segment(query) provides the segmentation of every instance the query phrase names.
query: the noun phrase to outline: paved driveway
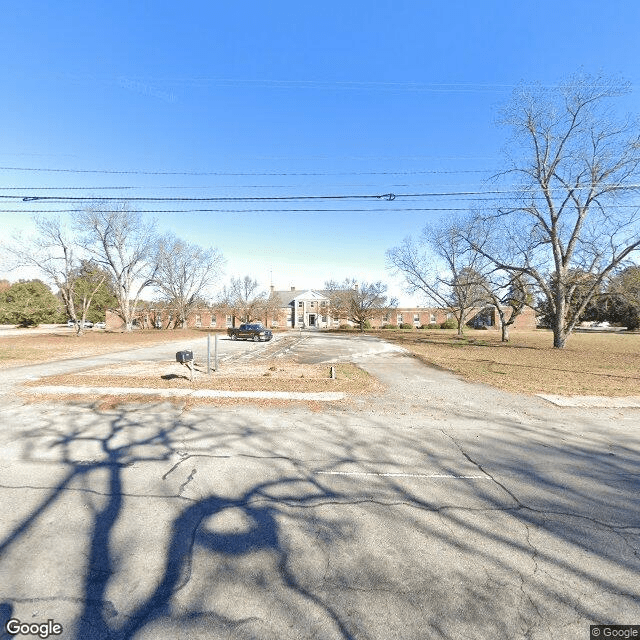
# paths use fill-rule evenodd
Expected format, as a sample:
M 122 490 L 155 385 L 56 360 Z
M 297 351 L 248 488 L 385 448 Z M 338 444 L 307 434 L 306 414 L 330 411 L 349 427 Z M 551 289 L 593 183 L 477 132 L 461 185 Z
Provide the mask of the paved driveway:
M 5 393 L 0 438 L 0 614 L 31 623 L 52 620 L 64 626 L 62 639 L 141 638 L 337 638 L 564 639 L 588 638 L 590 622 L 640 623 L 640 444 L 638 411 L 558 409 L 539 399 L 501 393 L 425 366 L 384 341 L 368 338 L 304 334 L 289 352 L 309 361 L 354 360 L 386 383 L 384 395 L 331 405 L 320 413 L 304 409 L 262 410 L 253 406 L 185 411 L 167 404 L 99 411 L 85 405 L 24 405 Z M 16 377 L 1 371 L 3 390 Z

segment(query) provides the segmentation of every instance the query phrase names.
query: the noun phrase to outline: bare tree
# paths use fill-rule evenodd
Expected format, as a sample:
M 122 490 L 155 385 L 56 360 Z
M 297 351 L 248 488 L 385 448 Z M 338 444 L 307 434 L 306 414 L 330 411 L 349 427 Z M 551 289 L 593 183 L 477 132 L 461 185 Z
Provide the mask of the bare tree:
M 157 268 L 154 279 L 154 284 L 166 302 L 175 309 L 177 320 L 181 325 L 183 329 L 187 327 L 187 320 L 190 312 L 197 304 L 203 300 L 208 288 L 213 284 L 220 274 L 224 261 L 221 253 L 216 249 L 204 249 L 194 244 L 190 244 L 172 235 L 167 235 L 160 239 L 158 245 Z
M 248 275 L 243 278 L 238 278 L 232 277 L 229 286 L 224 288 L 221 294 L 218 305 L 222 308 L 226 308 L 235 318 L 239 318 L 243 322 L 248 322 L 263 318 L 267 308 L 273 300 L 269 297 L 265 291 L 260 291 L 257 280 L 253 279 Z
M 331 280 L 325 283 L 325 292 L 329 300 L 330 312 L 333 317 L 344 318 L 358 325 L 360 332 L 364 330 L 366 322 L 383 313 L 397 306 L 397 300 L 393 298 L 389 300 L 386 294 L 387 286 L 380 281 L 372 283 L 363 282 L 359 283 L 354 279 L 346 279 L 341 284 Z
M 499 268 L 529 276 L 544 297 L 551 312 L 555 348 L 562 348 L 589 303 L 609 274 L 640 247 L 640 210 L 629 196 L 637 192 L 640 164 L 640 139 L 638 123 L 630 118 L 616 121 L 609 111 L 610 100 L 629 92 L 628 84 L 602 77 L 580 76 L 555 88 L 518 89 L 503 114 L 503 123 L 511 128 L 514 134 L 509 168 L 501 177 L 516 177 L 513 196 L 507 203 L 501 202 L 491 211 L 478 212 L 476 225 L 499 240 L 490 250 L 475 246 Z M 589 285 L 584 287 L 571 276 L 577 270 L 594 275 Z
M 269 318 L 271 318 L 272 327 L 275 320 L 278 320 L 281 312 L 282 302 L 280 298 L 273 290 L 269 295 L 264 297 L 261 312 L 265 326 L 269 326 Z
M 145 220 L 140 213 L 131 210 L 126 202 L 117 204 L 97 201 L 79 213 L 76 221 L 78 230 L 82 233 L 81 243 L 92 259 L 112 273 L 116 286 L 115 292 L 118 303 L 118 312 L 124 323 L 126 331 L 131 331 L 138 304 L 142 291 L 154 282 L 157 269 L 157 239 L 154 223 Z
M 65 307 L 68 316 L 75 324 L 77 335 L 83 335 L 85 321 L 93 299 L 105 282 L 106 273 L 89 281 L 82 277 L 82 266 L 83 262 L 78 254 L 79 246 L 73 233 L 68 230 L 59 218 L 34 217 L 34 222 L 38 235 L 29 242 L 14 242 L 6 248 L 15 256 L 18 265 L 30 266 L 38 268 L 44 276 L 56 286 Z
M 526 308 L 534 306 L 534 297 L 532 293 L 530 284 L 522 273 L 511 273 L 500 270 L 487 277 L 484 285 L 488 302 L 495 308 L 500 320 L 502 342 L 509 342 L 509 329 Z
M 482 273 L 484 262 L 483 256 L 471 248 L 458 221 L 451 219 L 437 225 L 426 225 L 418 242 L 407 237 L 400 246 L 387 251 L 389 266 L 404 277 L 408 292 L 413 293 L 419 292 L 429 301 L 453 313 L 458 323 L 458 336 L 463 334 L 465 324 L 473 311 L 486 305 L 488 300 L 486 279 Z

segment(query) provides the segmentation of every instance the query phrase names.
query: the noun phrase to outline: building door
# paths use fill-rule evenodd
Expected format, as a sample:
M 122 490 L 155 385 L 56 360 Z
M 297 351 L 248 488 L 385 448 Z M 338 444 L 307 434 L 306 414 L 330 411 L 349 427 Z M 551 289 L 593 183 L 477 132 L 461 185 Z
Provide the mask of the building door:
M 316 325 L 316 314 L 309 314 L 309 326 L 311 327 L 315 327 Z

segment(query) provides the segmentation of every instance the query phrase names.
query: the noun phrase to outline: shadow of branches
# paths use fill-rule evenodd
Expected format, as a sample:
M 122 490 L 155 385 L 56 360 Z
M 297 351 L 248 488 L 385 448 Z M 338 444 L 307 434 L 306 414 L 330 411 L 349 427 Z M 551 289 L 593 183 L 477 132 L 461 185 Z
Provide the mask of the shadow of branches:
M 76 406 L 63 417 L 54 413 L 16 435 L 22 453 L 13 465 L 13 484 L 4 470 L 2 484 L 15 511 L 0 531 L 0 569 L 6 579 L 0 610 L 3 616 L 60 618 L 70 639 L 127 639 L 149 637 L 288 638 L 501 638 L 523 637 L 554 622 L 565 625 L 569 639 L 584 621 L 608 622 L 612 611 L 630 616 L 640 613 L 638 590 L 632 586 L 640 571 L 637 539 L 640 508 L 639 448 L 636 434 L 602 435 L 595 421 L 576 432 L 500 418 L 489 424 L 461 411 L 454 417 L 466 426 L 457 430 L 436 422 L 408 425 L 397 418 L 339 413 L 307 414 L 299 410 L 270 412 L 200 409 L 185 413 L 166 403 L 144 408 L 101 411 Z M 24 562 L 25 554 L 32 554 L 35 563 Z M 34 574 L 39 565 L 46 577 Z

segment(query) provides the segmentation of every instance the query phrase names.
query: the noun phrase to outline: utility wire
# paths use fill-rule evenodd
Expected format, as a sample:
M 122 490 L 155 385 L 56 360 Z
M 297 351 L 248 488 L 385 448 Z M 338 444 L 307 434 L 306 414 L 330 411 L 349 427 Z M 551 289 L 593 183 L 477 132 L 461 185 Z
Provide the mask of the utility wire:
M 364 213 L 373 212 L 427 212 L 438 211 L 443 212 L 464 211 L 469 212 L 469 207 L 422 207 L 418 208 L 410 207 L 386 207 L 384 208 L 344 208 L 336 209 L 332 208 L 276 209 L 229 209 L 215 208 L 181 209 L 135 210 L 139 213 L 151 213 L 155 214 L 174 213 L 252 213 L 256 214 L 265 213 L 289 213 L 312 212 Z M 23 210 L 0 209 L 0 213 L 35 214 L 66 213 L 80 213 L 81 209 Z M 609 208 L 622 209 L 640 209 L 639 205 L 613 205 Z M 103 212 L 108 213 L 113 211 L 106 210 Z
M 124 197 L 104 196 L 100 197 L 92 196 L 56 196 L 52 195 L 38 196 L 19 194 L 0 195 L 0 199 L 27 202 L 92 202 L 97 200 L 103 202 L 120 201 L 124 200 L 134 202 L 251 202 L 274 201 L 342 200 L 369 200 L 373 199 L 393 201 L 398 198 L 434 198 L 445 197 L 464 200 L 471 196 L 507 196 L 522 193 L 522 189 L 497 189 L 480 191 L 451 191 L 412 193 L 315 195 L 269 196 L 224 196 L 196 197 L 142 196 Z M 640 185 L 631 185 L 617 186 L 613 185 L 610 190 L 623 190 L 640 187 Z M 529 197 L 533 199 L 540 198 L 534 190 Z M 490 201 L 497 198 L 491 198 L 481 198 Z M 586 186 L 581 189 L 591 189 Z M 574 191 L 581 190 L 577 187 Z
M 402 171 L 363 171 L 341 172 L 220 172 L 179 172 L 157 171 L 127 170 L 80 169 L 41 168 L 25 167 L 0 167 L 1 171 L 17 171 L 67 173 L 92 174 L 127 175 L 180 176 L 340 176 L 363 175 L 404 175 L 437 174 L 484 173 L 495 173 L 495 170 L 486 169 L 482 170 L 424 170 Z
M 151 213 L 155 214 L 172 213 L 198 213 L 202 212 L 221 213 L 253 213 L 257 214 L 269 212 L 274 213 L 326 212 L 354 213 L 381 212 L 417 212 L 440 211 L 468 211 L 468 208 L 452 208 L 448 207 L 442 208 L 432 207 L 434 208 L 369 208 L 355 209 L 351 208 L 333 209 L 321 208 L 323 209 L 313 209 L 309 208 L 301 209 L 211 209 L 190 209 L 160 210 L 136 210 L 137 213 Z M 33 210 L 26 211 L 14 210 L 4 210 L 0 209 L 0 213 L 48 214 L 49 213 L 79 213 L 80 209 Z M 105 213 L 109 213 L 108 209 Z
M 397 196 L 392 193 L 378 195 L 366 194 L 332 195 L 272 196 L 237 196 L 193 197 L 148 197 L 138 196 L 124 198 L 129 201 L 165 202 L 201 202 L 269 201 L 321 200 L 381 199 L 394 200 Z M 0 195 L 0 199 L 17 199 L 26 202 L 83 202 L 99 200 L 104 201 L 122 201 L 123 198 L 108 196 L 97 198 L 93 196 L 34 196 L 12 195 Z

